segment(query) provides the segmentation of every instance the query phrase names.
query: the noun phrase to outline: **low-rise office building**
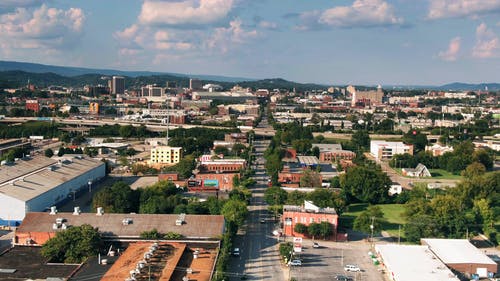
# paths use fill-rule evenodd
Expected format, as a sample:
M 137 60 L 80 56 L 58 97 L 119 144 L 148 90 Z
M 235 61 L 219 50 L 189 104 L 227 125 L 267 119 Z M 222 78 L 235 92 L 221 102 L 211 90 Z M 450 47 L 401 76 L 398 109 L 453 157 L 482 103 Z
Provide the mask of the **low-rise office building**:
M 408 145 L 401 142 L 392 142 L 386 141 L 372 140 L 370 143 L 370 151 L 371 155 L 375 157 L 378 160 L 384 160 L 391 159 L 393 155 L 399 154 L 403 154 L 407 153 L 413 156 L 413 145 Z
M 300 206 L 294 205 L 283 205 L 283 213 L 282 217 L 283 221 L 283 230 L 285 235 L 290 236 L 304 237 L 304 234 L 298 233 L 294 231 L 295 226 L 299 223 L 303 224 L 307 226 L 313 223 L 329 222 L 332 226 L 333 237 L 336 237 L 338 222 L 338 215 L 334 208 L 321 208 L 315 205 L 309 201 L 304 201 L 304 205 Z

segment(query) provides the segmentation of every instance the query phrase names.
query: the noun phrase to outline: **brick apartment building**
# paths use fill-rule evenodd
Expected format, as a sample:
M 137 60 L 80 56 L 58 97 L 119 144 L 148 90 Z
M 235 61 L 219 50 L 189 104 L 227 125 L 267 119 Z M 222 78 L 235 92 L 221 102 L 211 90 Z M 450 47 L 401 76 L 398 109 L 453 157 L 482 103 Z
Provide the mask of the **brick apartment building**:
M 305 237 L 305 235 L 294 231 L 295 225 L 299 223 L 309 226 L 311 223 L 315 223 L 328 222 L 332 224 L 332 230 L 333 234 L 332 237 L 336 237 L 337 230 L 338 226 L 338 215 L 334 208 L 322 208 L 315 206 L 312 202 L 308 201 L 304 201 L 304 205 L 300 206 L 292 205 L 283 205 L 283 213 L 282 217 L 283 221 L 283 231 L 285 235 L 290 236 L 301 237 Z

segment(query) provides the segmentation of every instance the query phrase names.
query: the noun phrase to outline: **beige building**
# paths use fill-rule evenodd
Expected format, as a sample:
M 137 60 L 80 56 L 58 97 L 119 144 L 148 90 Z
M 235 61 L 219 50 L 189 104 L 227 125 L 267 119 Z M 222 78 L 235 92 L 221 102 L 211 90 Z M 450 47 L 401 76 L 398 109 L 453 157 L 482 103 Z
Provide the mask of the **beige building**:
M 382 100 L 384 96 L 384 93 L 381 86 L 379 85 L 376 90 L 361 91 L 357 90 L 356 91 L 354 87 L 354 93 L 352 93 L 352 97 L 351 106 L 356 106 L 356 103 L 363 101 L 365 104 L 374 105 L 378 105 L 382 103 Z
M 182 147 L 159 146 L 158 146 L 151 149 L 151 154 L 150 163 L 153 164 L 174 164 L 179 163 L 182 158 Z

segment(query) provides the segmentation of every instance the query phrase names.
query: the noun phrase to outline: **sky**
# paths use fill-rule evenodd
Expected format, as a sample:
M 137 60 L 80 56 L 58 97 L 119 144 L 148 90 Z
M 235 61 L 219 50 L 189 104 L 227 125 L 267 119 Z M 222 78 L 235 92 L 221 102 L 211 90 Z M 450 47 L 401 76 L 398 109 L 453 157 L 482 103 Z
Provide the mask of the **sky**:
M 68 66 L 218 75 L 252 78 L 283 78 L 288 80 L 336 85 L 354 84 L 375 85 L 440 85 L 452 82 L 500 82 L 500 0 L 178 0 L 0 0 L 0 59 Z

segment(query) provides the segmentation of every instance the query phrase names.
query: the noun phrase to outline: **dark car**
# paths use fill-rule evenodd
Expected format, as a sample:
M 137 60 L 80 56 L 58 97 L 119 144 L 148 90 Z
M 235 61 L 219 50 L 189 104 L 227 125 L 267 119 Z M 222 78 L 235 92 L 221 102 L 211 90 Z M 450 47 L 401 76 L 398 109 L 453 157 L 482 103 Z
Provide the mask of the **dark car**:
M 337 275 L 335 279 L 335 280 L 340 281 L 352 281 L 353 279 L 353 278 L 348 276 L 342 275 Z

